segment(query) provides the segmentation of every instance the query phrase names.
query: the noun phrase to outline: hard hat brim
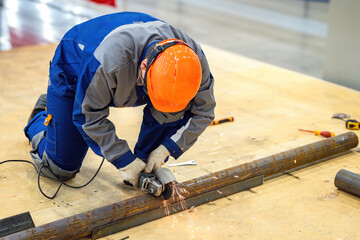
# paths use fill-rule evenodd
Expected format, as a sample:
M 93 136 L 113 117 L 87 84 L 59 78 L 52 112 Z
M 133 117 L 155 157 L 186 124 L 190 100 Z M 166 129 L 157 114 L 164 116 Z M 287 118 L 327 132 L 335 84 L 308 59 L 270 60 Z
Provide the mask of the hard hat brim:
M 171 105 L 166 105 L 159 103 L 155 100 L 152 100 L 150 96 L 150 99 L 155 109 L 161 112 L 171 113 L 178 112 L 182 111 L 183 110 L 187 107 L 188 103 L 183 104 Z

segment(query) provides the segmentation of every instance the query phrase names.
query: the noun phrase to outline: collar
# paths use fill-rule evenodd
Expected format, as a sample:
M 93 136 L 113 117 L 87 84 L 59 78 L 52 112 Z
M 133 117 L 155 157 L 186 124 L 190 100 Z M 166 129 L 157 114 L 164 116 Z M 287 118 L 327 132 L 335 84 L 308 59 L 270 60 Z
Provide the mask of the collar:
M 156 44 L 157 43 L 161 42 L 161 40 L 157 40 L 159 41 L 154 41 L 149 44 L 144 50 L 142 53 L 140 61 L 140 64 L 145 58 L 146 54 L 150 47 Z

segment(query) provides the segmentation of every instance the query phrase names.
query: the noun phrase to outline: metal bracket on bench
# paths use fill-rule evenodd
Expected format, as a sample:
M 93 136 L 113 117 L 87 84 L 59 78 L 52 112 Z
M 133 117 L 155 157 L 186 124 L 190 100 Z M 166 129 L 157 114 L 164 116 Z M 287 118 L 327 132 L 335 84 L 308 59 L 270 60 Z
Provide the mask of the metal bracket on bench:
M 14 233 L 29 229 L 35 227 L 34 223 L 31 216 L 29 212 L 24 212 L 26 213 L 23 213 L 6 218 L 0 220 L 0 237 L 6 236 L 11 234 Z

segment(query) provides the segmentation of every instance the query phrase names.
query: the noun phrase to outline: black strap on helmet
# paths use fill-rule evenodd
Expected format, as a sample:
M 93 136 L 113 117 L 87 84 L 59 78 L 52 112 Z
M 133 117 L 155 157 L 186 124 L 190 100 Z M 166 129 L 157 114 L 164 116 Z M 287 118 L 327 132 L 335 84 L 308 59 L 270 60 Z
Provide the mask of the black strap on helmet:
M 173 46 L 178 44 L 182 44 L 192 49 L 188 44 L 180 40 L 172 40 L 168 42 L 162 45 L 163 44 L 157 44 L 154 49 L 150 55 L 148 59 L 146 68 L 145 72 L 145 76 L 143 80 L 143 84 L 145 93 L 148 94 L 147 91 L 147 74 L 148 70 L 153 63 L 160 54 L 167 49 Z

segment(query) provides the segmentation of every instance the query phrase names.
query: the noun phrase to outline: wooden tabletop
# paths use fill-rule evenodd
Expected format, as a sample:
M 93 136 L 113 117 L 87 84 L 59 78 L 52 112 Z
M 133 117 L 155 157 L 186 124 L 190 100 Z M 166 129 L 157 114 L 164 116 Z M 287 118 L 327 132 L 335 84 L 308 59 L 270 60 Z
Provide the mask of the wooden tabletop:
M 233 116 L 236 121 L 209 127 L 190 150 L 181 156 L 176 162 L 196 160 L 197 166 L 170 167 L 180 182 L 320 140 L 323 138 L 297 130 L 300 128 L 311 130 L 328 130 L 338 134 L 348 132 L 343 121 L 331 118 L 334 113 L 341 112 L 349 114 L 360 121 L 360 92 L 294 72 L 243 57 L 208 46 L 202 46 L 215 78 L 216 118 Z M 333 184 L 336 173 L 342 168 L 360 174 L 360 154 L 355 150 L 318 164 L 267 181 L 261 186 L 197 207 L 161 219 L 103 238 L 116 240 L 128 236 L 132 239 L 316 239 L 360 239 L 360 199 L 337 189 Z M 126 187 L 114 167 L 106 162 L 94 181 L 86 187 L 78 190 L 63 187 L 54 201 L 44 198 L 38 190 L 35 170 L 30 164 L 20 163 L 0 164 L 0 219 L 24 212 L 29 211 L 36 226 L 119 201 L 143 193 Z M 13 49 L 0 54 L 0 161 L 11 159 L 31 160 L 29 143 L 22 132 L 37 97 L 46 91 L 49 62 L 55 50 L 55 44 Z M 116 126 L 118 137 L 127 140 L 131 148 L 135 146 L 142 118 L 142 107 L 111 110 L 110 118 Z M 69 184 L 80 185 L 88 181 L 100 165 L 101 159 L 90 150 L 79 173 Z M 58 183 L 42 178 L 41 183 L 47 193 L 54 193 Z M 168 163 L 176 163 L 173 158 Z

